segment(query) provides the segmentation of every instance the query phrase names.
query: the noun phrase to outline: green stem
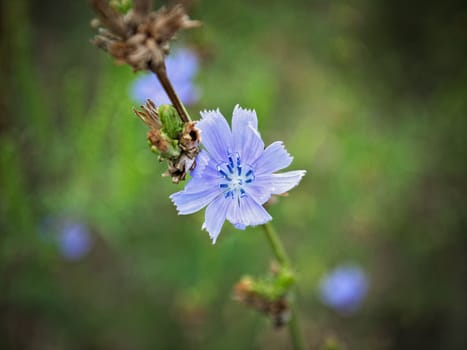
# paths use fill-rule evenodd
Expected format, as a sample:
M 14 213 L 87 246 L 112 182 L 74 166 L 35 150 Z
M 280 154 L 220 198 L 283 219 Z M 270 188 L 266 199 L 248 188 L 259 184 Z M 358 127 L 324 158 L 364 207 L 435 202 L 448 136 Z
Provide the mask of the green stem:
M 162 86 L 167 94 L 173 105 L 177 111 L 181 119 L 185 123 L 192 121 L 185 107 L 175 91 L 172 84 L 169 79 L 166 70 L 165 64 L 160 64 L 151 66 L 151 71 L 155 73 Z
M 284 248 L 281 241 L 274 228 L 270 222 L 262 225 L 263 230 L 276 258 L 282 267 L 289 267 L 290 263 Z M 292 344 L 294 350 L 299 350 L 303 349 L 303 343 L 300 331 L 297 312 L 293 298 L 294 298 L 293 291 L 291 291 L 290 300 L 290 319 L 288 323 Z
M 301 334 L 298 319 L 298 315 L 294 301 L 290 301 L 290 307 L 291 317 L 288 324 L 293 347 L 293 349 L 297 350 L 301 350 L 304 348 L 303 344 L 303 340 Z
M 282 244 L 274 228 L 270 222 L 267 223 L 262 225 L 264 231 L 267 239 L 271 246 L 278 262 L 283 266 L 289 266 L 289 260 L 286 254 Z

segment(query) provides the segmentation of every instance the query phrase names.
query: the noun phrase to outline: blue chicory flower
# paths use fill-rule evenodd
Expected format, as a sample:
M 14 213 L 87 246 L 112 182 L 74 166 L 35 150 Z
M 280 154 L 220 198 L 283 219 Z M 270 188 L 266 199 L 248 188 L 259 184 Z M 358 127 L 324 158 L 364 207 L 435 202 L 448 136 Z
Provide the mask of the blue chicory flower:
M 65 222 L 61 228 L 58 234 L 58 243 L 60 251 L 64 258 L 71 261 L 75 261 L 80 259 L 86 255 L 90 250 L 92 246 L 92 240 L 91 235 L 89 231 L 85 225 L 80 223 L 74 222 Z
M 276 174 L 275 172 L 289 166 L 293 159 L 288 153 L 281 142 L 274 142 L 265 149 L 262 139 L 257 129 L 257 117 L 255 111 L 242 109 L 237 105 L 233 111 L 232 130 L 219 110 L 201 112 L 202 118 L 196 125 L 201 132 L 203 149 L 198 156 L 196 168 L 191 173 L 192 177 L 185 189 L 170 196 L 177 209 L 179 214 L 184 215 L 196 212 L 207 206 L 205 214 L 205 220 L 202 228 L 207 230 L 214 244 L 226 219 L 237 228 L 244 229 L 248 226 L 254 226 L 266 223 L 272 219 L 262 205 L 273 195 L 285 193 L 297 185 L 306 172 L 302 170 Z
M 200 95 L 199 90 L 195 85 L 193 81 L 198 70 L 199 66 L 199 61 L 195 52 L 186 48 L 180 48 L 167 57 L 166 64 L 167 74 L 182 102 L 186 105 L 190 105 L 196 103 L 199 99 Z M 131 89 L 131 97 L 136 101 L 143 104 L 148 99 L 155 101 L 158 105 L 167 104 L 172 104 L 159 82 L 155 74 L 149 73 L 137 78 L 134 82 Z
M 368 281 L 365 273 L 361 267 L 351 264 L 353 265 L 343 265 L 334 269 L 320 281 L 320 296 L 323 303 L 331 307 L 337 311 L 345 315 L 351 314 L 358 310 L 366 295 L 368 290 Z

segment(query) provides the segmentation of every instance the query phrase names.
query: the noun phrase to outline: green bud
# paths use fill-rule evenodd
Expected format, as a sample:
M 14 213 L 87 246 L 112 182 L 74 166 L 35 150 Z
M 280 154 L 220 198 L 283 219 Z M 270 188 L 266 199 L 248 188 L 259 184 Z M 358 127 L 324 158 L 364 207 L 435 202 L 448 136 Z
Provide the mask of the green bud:
M 295 277 L 293 273 L 288 267 L 282 267 L 273 274 L 270 274 L 260 279 L 256 279 L 250 278 L 250 290 L 263 298 L 267 300 L 273 301 L 278 299 L 286 295 L 295 282 Z
M 178 139 L 181 132 L 182 132 L 184 124 L 174 107 L 170 105 L 161 105 L 158 109 L 158 114 L 162 124 L 162 131 L 168 136 L 172 139 Z
M 325 350 L 340 350 L 341 348 L 341 346 L 338 340 L 334 337 L 328 337 L 326 340 L 324 345 L 322 349 Z
M 180 157 L 181 151 L 181 150 L 178 144 L 178 140 L 174 140 L 169 137 L 164 132 L 160 133 L 165 141 L 165 146 L 166 146 L 164 150 L 160 150 L 160 155 L 165 159 L 176 159 Z
M 119 12 L 123 14 L 125 14 L 132 8 L 133 4 L 132 5 L 132 0 L 110 0 L 109 3 L 110 6 Z
M 279 273 L 277 277 L 275 282 L 277 287 L 281 290 L 286 291 L 295 283 L 295 278 L 294 274 L 290 270 L 286 268 L 282 268 Z

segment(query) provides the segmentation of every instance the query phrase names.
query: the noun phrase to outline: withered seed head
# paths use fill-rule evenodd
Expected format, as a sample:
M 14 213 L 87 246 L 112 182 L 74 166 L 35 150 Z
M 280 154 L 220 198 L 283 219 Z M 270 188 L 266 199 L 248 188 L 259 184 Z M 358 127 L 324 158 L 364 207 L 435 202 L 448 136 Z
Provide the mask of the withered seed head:
M 161 153 L 165 154 L 168 152 L 169 148 L 167 140 L 164 138 L 159 129 L 151 129 L 147 134 L 147 138 L 152 150 L 153 149 L 158 151 Z
M 152 100 L 148 99 L 145 104 L 139 107 L 143 110 L 140 111 L 133 107 L 133 111 L 150 129 L 154 129 L 158 130 L 162 128 L 162 126 L 157 110 L 157 108 Z
M 287 323 L 290 316 L 290 309 L 285 295 L 273 300 L 268 299 L 253 289 L 253 280 L 248 277 L 244 277 L 234 286 L 234 299 L 239 302 L 271 317 L 273 319 L 275 327 L 282 327 Z
M 195 122 L 191 121 L 184 124 L 183 127 L 175 139 L 170 137 L 164 132 L 167 125 L 163 125 L 159 115 L 158 109 L 154 103 L 148 99 L 145 105 L 141 106 L 141 110 L 133 109 L 134 113 L 150 128 L 147 137 L 152 150 L 157 150 L 160 155 L 160 160 L 168 160 L 168 171 L 162 175 L 171 177 L 174 183 L 178 183 L 186 178 L 187 172 L 194 170 L 196 157 L 199 152 L 199 145 L 201 141 L 200 132 L 195 126 Z M 164 108 L 160 108 L 160 113 L 164 113 Z
M 185 180 L 187 172 L 193 170 L 196 165 L 196 157 L 200 151 L 199 144 L 201 142 L 200 131 L 195 126 L 195 122 L 192 121 L 185 123 L 184 128 L 178 139 L 180 148 L 182 152 L 179 158 L 172 161 L 169 160 L 168 172 L 163 175 L 171 177 L 174 183 L 178 183 L 183 180 Z
M 192 28 L 200 25 L 199 21 L 190 20 L 182 6 L 178 5 L 170 9 L 163 7 L 156 11 L 150 13 L 152 0 L 134 0 L 134 7 L 126 14 L 122 14 L 110 6 L 106 0 L 91 0 L 91 4 L 98 16 L 98 21 L 93 21 L 93 26 L 100 27 L 99 32 L 92 41 L 97 46 L 107 51 L 116 58 L 117 62 L 130 64 L 135 71 L 144 70 L 163 65 L 165 57 L 169 51 L 169 43 L 179 30 Z

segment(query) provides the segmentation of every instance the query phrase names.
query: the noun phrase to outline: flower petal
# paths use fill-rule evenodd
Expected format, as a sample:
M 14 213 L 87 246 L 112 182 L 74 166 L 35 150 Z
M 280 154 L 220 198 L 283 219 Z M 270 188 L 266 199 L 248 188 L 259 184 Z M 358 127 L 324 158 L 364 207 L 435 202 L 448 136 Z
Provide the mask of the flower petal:
M 167 74 L 173 83 L 182 81 L 186 81 L 187 83 L 192 84 L 192 80 L 195 76 L 199 68 L 199 61 L 198 57 L 195 52 L 187 48 L 179 48 L 167 56 L 166 63 Z
M 270 173 L 280 170 L 289 166 L 292 162 L 293 158 L 286 150 L 282 142 L 278 141 L 273 143 L 267 147 L 259 158 L 254 166 L 256 175 Z
M 249 196 L 247 196 L 234 203 L 230 209 L 227 214 L 227 220 L 237 227 L 255 226 L 258 225 L 263 224 L 271 220 L 272 218 L 262 205 L 258 204 L 254 199 Z
M 157 105 L 170 103 L 170 101 L 159 82 L 155 74 L 149 73 L 140 76 L 135 80 L 131 87 L 130 93 L 133 100 L 134 100 L 143 105 L 147 99 L 151 99 L 157 103 Z
M 210 158 L 209 154 L 205 150 L 201 150 L 201 152 L 197 155 L 196 160 L 196 164 L 195 168 L 191 171 L 190 175 L 194 178 L 201 178 L 209 163 L 211 159 Z
M 287 192 L 298 184 L 303 176 L 306 174 L 306 170 L 300 170 L 296 171 L 292 171 L 283 173 L 276 174 L 272 174 L 271 180 L 272 188 L 272 194 L 281 194 Z
M 184 215 L 191 214 L 200 210 L 211 202 L 219 195 L 219 191 L 217 187 L 213 186 L 207 186 L 197 191 L 189 191 L 185 190 L 172 194 L 170 198 L 176 207 L 179 214 Z
M 244 188 L 248 195 L 252 197 L 256 202 L 262 205 L 270 198 L 272 194 L 271 189 L 272 189 L 271 174 L 264 174 L 256 177 L 254 181 Z
M 257 118 L 257 116 L 255 110 L 250 110 L 241 108 L 238 104 L 234 107 L 234 109 L 232 119 L 232 129 L 234 132 L 237 131 L 241 131 L 243 127 L 245 124 L 249 124 L 253 126 L 253 128 L 257 130 L 258 123 Z
M 217 111 L 205 111 L 201 112 L 202 119 L 196 124 L 197 128 L 201 131 L 201 142 L 211 157 L 218 163 L 225 160 L 227 155 L 231 152 L 232 136 L 229 126 L 220 111 L 216 110 Z
M 205 215 L 205 221 L 201 228 L 207 230 L 212 240 L 213 244 L 215 244 L 225 220 L 228 211 L 231 204 L 232 204 L 232 200 L 225 199 L 223 196 L 219 196 L 210 203 L 206 210 Z
M 234 150 L 240 154 L 242 161 L 248 164 L 253 164 L 264 151 L 264 144 L 258 131 L 257 130 L 257 118 L 255 110 L 246 110 L 236 105 L 233 112 L 232 123 L 232 128 L 233 146 Z
M 242 224 L 234 224 L 234 226 L 235 228 L 240 230 L 244 230 L 246 229 L 246 225 Z
M 218 184 L 218 173 L 209 166 L 205 170 L 202 177 L 192 177 L 189 181 L 185 187 L 184 192 L 200 192 L 209 189 L 213 191 L 219 191 L 220 194 L 220 188 Z

